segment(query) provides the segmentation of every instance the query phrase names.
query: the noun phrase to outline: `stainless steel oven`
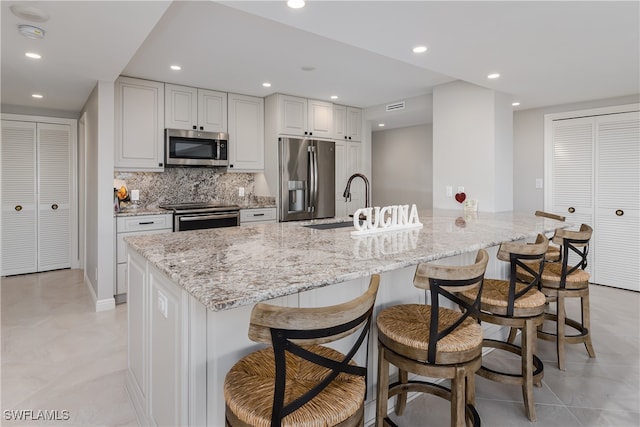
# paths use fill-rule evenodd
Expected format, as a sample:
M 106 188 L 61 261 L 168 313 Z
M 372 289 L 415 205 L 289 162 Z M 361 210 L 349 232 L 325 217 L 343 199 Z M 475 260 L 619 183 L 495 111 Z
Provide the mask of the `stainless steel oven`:
M 174 218 L 173 223 L 173 230 L 177 232 L 182 231 L 239 226 L 240 222 L 239 207 L 234 205 L 224 205 L 208 203 L 185 203 L 181 204 L 174 204 L 160 205 L 161 208 L 173 211 Z

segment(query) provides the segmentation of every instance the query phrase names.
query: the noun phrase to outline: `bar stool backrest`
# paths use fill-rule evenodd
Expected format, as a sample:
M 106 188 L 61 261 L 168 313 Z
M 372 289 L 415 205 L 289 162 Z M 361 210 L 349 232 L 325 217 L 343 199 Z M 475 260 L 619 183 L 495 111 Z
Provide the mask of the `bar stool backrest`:
M 433 263 L 422 263 L 418 265 L 414 278 L 414 286 L 430 291 L 430 299 L 431 311 L 429 338 L 427 357 L 428 363 L 435 363 L 436 357 L 437 342 L 455 330 L 469 315 L 479 318 L 480 312 L 480 299 L 483 280 L 489 258 L 488 253 L 482 248 L 477 254 L 474 265 L 454 266 L 440 265 Z M 440 295 L 458 305 L 462 310 L 459 318 L 446 328 L 439 330 L 439 299 Z M 471 304 L 461 298 L 456 293 L 477 289 L 477 298 Z
M 500 245 L 496 258 L 510 263 L 509 289 L 507 307 L 507 316 L 513 316 L 515 301 L 527 293 L 530 289 L 534 288 L 539 289 L 541 282 L 541 277 L 544 266 L 544 259 L 549 243 L 548 238 L 542 234 L 538 234 L 536 240 L 533 244 L 529 244 L 520 242 L 505 242 Z M 516 268 L 519 267 L 527 271 L 532 277 L 529 282 L 523 282 L 523 279 L 517 280 Z M 516 291 L 516 282 L 524 285 L 520 290 Z
M 261 303 L 255 305 L 252 311 L 248 336 L 251 340 L 272 345 L 274 354 L 276 374 L 271 426 L 280 426 L 282 418 L 295 411 L 314 398 L 332 382 L 341 373 L 366 377 L 367 369 L 350 363 L 368 334 L 371 325 L 372 315 L 381 276 L 373 274 L 367 291 L 358 297 L 345 303 L 331 306 L 306 308 L 284 307 Z M 311 389 L 285 405 L 286 383 L 286 351 L 328 369 L 328 374 Z M 360 332 L 352 347 L 342 360 L 333 360 L 313 352 L 310 346 L 332 342 L 356 333 Z
M 562 262 L 563 266 L 560 287 L 565 289 L 566 285 L 566 277 L 570 274 L 579 269 L 586 269 L 587 265 L 587 258 L 589 250 L 589 243 L 593 233 L 593 228 L 586 224 L 582 224 L 579 231 L 563 229 L 557 229 L 552 241 L 561 246 L 562 256 Z M 569 264 L 569 253 L 573 253 L 579 257 L 578 262 L 573 266 Z

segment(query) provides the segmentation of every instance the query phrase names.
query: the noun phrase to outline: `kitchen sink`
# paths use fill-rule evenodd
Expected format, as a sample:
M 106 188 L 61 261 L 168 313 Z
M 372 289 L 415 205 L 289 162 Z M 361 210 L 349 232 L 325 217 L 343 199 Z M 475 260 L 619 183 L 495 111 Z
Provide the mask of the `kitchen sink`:
M 353 226 L 353 222 L 349 221 L 348 221 L 343 222 L 329 223 L 317 224 L 305 225 L 304 227 L 321 230 L 340 228 L 354 227 Z

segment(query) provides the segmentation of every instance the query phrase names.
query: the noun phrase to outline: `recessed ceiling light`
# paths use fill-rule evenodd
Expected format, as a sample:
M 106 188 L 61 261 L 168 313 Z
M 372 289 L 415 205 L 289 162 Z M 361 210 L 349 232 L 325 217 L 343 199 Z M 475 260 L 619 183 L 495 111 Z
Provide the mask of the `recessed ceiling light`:
M 33 96 L 31 97 L 38 99 L 42 99 L 43 97 L 43 95 L 35 93 L 31 95 Z
M 514 102 L 513 101 L 512 106 L 519 106 L 520 104 L 520 102 Z
M 383 127 L 386 125 L 383 123 L 379 123 L 378 125 L 379 127 Z
M 181 70 L 181 66 L 177 65 L 171 65 L 170 68 L 175 71 L 177 71 Z
M 303 8 L 305 5 L 305 1 L 303 0 L 288 0 L 287 3 L 287 5 L 291 8 L 296 9 Z
M 492 79 L 496 79 L 500 77 L 500 74 L 498 73 L 492 73 L 487 76 L 487 78 Z
M 29 25 L 18 25 L 18 29 L 20 34 L 28 38 L 35 39 L 41 39 L 45 36 L 45 31 L 41 28 L 35 26 Z
M 26 57 L 34 59 L 41 59 L 41 55 L 40 55 L 36 53 L 30 52 L 26 52 L 25 55 Z
M 333 95 L 329 97 L 334 100 L 339 98 L 338 97 L 337 95 Z
M 265 82 L 261 84 L 263 85 L 261 86 L 266 87 L 271 87 L 271 83 L 267 82 Z
M 423 53 L 427 51 L 427 47 L 425 46 L 417 46 L 413 48 L 413 52 L 416 53 Z

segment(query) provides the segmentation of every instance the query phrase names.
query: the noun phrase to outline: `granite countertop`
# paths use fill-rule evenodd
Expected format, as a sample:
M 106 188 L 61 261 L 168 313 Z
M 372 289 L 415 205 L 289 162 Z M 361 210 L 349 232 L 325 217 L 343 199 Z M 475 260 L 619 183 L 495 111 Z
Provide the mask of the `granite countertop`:
M 462 211 L 419 211 L 422 228 L 381 233 L 367 236 L 351 237 L 352 227 L 318 230 L 303 226 L 312 223 L 341 221 L 337 219 L 308 222 L 293 222 L 256 225 L 252 227 L 234 227 L 130 237 L 125 238 L 131 249 L 138 252 L 212 311 L 221 311 L 303 291 L 439 259 L 496 245 L 502 242 L 534 237 L 538 232 L 549 232 L 569 224 L 524 213 L 476 213 L 464 216 Z M 342 221 L 352 221 L 346 217 Z

